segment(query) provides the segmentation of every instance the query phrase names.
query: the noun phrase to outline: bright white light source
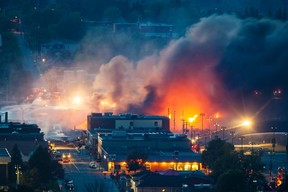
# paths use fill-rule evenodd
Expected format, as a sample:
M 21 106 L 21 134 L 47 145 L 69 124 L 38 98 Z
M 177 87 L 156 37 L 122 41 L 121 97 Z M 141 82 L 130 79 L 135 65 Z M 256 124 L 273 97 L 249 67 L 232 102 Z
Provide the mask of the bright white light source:
M 244 120 L 243 122 L 243 126 L 250 126 L 251 125 L 251 121 L 249 120 Z
M 73 103 L 75 104 L 79 104 L 82 103 L 82 98 L 79 96 L 75 96 L 73 99 Z

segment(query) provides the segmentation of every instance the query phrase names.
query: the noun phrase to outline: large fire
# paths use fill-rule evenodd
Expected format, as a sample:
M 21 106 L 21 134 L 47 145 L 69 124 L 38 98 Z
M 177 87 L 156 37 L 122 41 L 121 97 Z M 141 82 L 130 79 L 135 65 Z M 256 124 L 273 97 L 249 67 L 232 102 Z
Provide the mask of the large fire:
M 197 116 L 193 121 L 193 126 L 206 128 L 218 124 L 223 125 L 225 120 L 232 116 L 238 120 L 245 106 L 241 110 L 243 97 L 232 94 L 241 92 L 244 85 L 250 87 L 254 83 L 255 71 L 260 72 L 259 63 L 263 63 L 265 57 L 253 58 L 260 55 L 253 52 L 246 51 L 252 43 L 250 37 L 257 36 L 255 30 L 250 30 L 250 26 L 259 25 L 258 21 L 243 21 L 233 16 L 223 15 L 204 18 L 187 30 L 186 34 L 182 37 L 171 41 L 166 47 L 136 61 L 130 60 L 128 56 L 118 55 L 103 63 L 96 61 L 90 61 L 95 69 L 91 75 L 85 68 L 85 63 L 79 62 L 81 69 L 74 71 L 70 69 L 63 73 L 63 80 L 61 101 L 56 100 L 53 104 L 71 109 L 81 110 L 81 115 L 75 115 L 70 126 L 83 124 L 88 114 L 94 112 L 132 113 L 152 115 L 164 115 L 170 117 L 171 127 L 175 126 L 175 131 L 181 131 L 183 122 Z M 51 88 L 56 88 L 55 78 L 47 78 L 56 76 L 51 71 L 44 80 L 51 79 L 51 83 L 44 82 Z M 258 82 L 262 82 L 266 75 L 258 75 Z M 274 97 L 279 97 L 282 91 L 274 92 Z M 71 115 L 67 115 L 67 118 L 60 118 L 71 122 Z M 271 53 L 267 50 L 267 54 L 274 57 L 275 49 Z M 91 48 L 88 40 L 86 45 L 87 49 Z M 265 71 L 271 74 L 271 70 L 265 68 Z M 278 38 L 279 34 L 275 33 L 274 38 Z M 240 89 L 231 89 L 232 85 Z M 59 94 L 54 94 L 55 98 L 59 98 Z M 75 95 L 82 95 L 81 97 L 75 98 Z M 273 47 L 265 44 L 265 47 Z M 83 118 L 77 122 L 74 120 Z

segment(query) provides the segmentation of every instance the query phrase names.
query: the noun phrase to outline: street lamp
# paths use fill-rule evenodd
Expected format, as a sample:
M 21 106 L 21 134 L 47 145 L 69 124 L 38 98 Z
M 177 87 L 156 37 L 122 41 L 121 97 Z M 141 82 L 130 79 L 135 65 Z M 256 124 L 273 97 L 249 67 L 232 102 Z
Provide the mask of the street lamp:
M 201 123 L 202 135 L 203 133 L 203 119 L 205 115 L 205 113 L 200 113 L 201 119 Z
M 190 138 L 192 142 L 193 136 L 193 125 L 191 123 L 190 128 Z
M 240 136 L 239 138 L 241 141 L 241 150 L 243 153 L 243 140 L 246 138 L 244 136 Z
M 190 129 L 191 133 L 190 131 L 191 142 L 193 138 L 194 135 L 195 138 L 195 134 L 193 135 L 193 127 L 192 123 L 194 122 L 197 117 L 197 115 L 193 115 L 195 116 L 189 118 L 188 120 L 190 124 Z
M 272 161 L 273 163 L 273 158 L 275 150 L 276 141 L 275 134 L 275 129 L 276 131 L 277 127 L 271 127 L 271 128 L 273 132 L 273 136 L 271 141 L 272 145 L 272 151 L 270 155 L 270 167 L 269 165 L 270 171 L 270 177 L 272 177 L 272 169 L 273 165 Z
M 15 165 L 15 170 L 16 168 L 15 173 L 17 177 L 16 182 L 16 186 L 17 188 L 20 183 L 20 175 L 22 174 L 21 170 L 21 166 L 19 165 Z
M 210 117 L 207 119 L 208 123 L 208 127 L 209 131 L 208 129 L 209 135 L 210 140 L 211 138 L 211 124 L 212 118 Z

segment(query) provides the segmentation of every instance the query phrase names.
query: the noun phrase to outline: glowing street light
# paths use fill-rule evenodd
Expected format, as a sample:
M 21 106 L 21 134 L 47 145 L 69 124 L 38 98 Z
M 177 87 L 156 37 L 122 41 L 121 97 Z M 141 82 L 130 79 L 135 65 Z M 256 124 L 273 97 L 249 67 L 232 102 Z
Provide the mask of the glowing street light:
M 16 168 L 15 173 L 17 177 L 16 182 L 17 186 L 16 184 L 17 188 L 20 183 L 20 175 L 22 174 L 21 170 L 21 166 L 19 165 L 15 165 L 15 170 Z
M 75 96 L 72 101 L 73 101 L 74 104 L 81 104 L 82 102 L 82 98 L 79 96 Z
M 244 120 L 242 125 L 246 127 L 252 126 L 250 125 L 253 123 L 249 120 Z
M 246 138 L 244 136 L 240 136 L 239 138 L 241 141 L 241 151 L 243 154 L 243 140 Z

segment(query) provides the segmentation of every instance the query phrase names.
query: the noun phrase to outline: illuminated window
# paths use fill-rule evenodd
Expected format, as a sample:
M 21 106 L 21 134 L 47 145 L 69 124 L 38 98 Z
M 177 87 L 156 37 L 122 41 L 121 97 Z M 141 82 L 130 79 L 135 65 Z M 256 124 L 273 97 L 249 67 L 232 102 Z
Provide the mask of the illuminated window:
M 198 170 L 198 164 L 194 164 L 196 163 L 192 164 L 192 170 Z
M 187 170 L 185 171 L 190 170 L 191 170 L 191 165 L 189 164 L 185 164 L 184 166 L 184 170 Z

